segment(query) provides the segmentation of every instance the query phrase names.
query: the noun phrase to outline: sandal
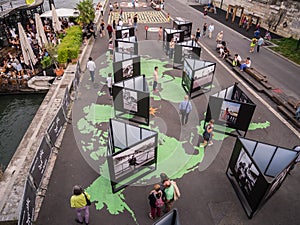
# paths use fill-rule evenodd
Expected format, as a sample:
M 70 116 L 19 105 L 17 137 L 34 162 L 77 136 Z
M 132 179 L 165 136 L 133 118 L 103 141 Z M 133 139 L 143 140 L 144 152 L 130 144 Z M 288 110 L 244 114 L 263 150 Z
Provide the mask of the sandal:
M 154 219 L 151 214 L 150 212 L 149 215 L 150 219 L 154 220 L 152 219 Z

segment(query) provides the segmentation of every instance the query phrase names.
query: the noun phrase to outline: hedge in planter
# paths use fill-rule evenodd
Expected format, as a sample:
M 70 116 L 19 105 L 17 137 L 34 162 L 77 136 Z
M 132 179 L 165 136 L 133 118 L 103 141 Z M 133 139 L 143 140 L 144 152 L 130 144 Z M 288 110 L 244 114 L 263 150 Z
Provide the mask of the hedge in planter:
M 70 58 L 70 60 L 75 59 L 78 57 L 80 47 L 82 43 L 82 31 L 80 26 L 73 26 L 69 28 L 68 28 L 66 32 L 66 35 L 58 46 L 58 62 L 61 63 L 66 63 Z

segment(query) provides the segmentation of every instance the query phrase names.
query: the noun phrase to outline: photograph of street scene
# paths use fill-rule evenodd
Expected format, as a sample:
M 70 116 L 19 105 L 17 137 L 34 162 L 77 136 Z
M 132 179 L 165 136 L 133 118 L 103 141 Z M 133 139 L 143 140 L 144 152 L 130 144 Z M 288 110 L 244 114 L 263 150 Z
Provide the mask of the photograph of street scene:
M 126 78 L 124 79 L 131 77 L 133 74 L 133 60 L 131 59 L 129 60 L 123 61 L 122 64 L 123 78 Z
M 225 124 L 236 124 L 236 123 L 238 116 L 239 111 L 241 104 L 224 100 L 222 104 L 220 113 L 219 118 L 220 121 L 223 121 L 227 123 Z
M 259 176 L 259 172 L 255 165 L 254 165 L 249 157 L 246 153 L 244 149 L 242 148 L 240 153 L 235 167 L 235 171 L 237 175 L 236 177 L 239 185 L 244 191 L 244 193 L 248 194 L 249 195 L 253 189 L 254 186 Z
M 137 100 L 137 92 L 124 89 L 123 90 L 123 106 L 125 110 L 137 112 L 138 111 Z
M 128 173 L 138 169 L 147 163 L 155 159 L 155 136 L 137 145 L 113 156 L 113 165 L 115 177 L 117 179 L 123 176 Z
M 193 86 L 193 88 L 201 87 L 202 86 L 211 83 L 213 80 L 213 76 L 214 66 L 210 66 L 205 68 L 204 68 L 195 72 Z
M 127 53 L 131 54 L 129 53 L 134 53 L 134 43 L 131 43 L 118 41 L 118 51 L 120 52 Z

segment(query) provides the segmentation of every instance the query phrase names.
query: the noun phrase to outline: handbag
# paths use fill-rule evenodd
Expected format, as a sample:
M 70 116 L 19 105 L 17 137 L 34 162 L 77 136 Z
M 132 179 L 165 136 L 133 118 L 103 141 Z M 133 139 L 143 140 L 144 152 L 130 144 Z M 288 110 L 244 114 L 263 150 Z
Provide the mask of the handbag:
M 180 192 L 180 191 L 175 181 L 171 181 L 172 186 L 173 184 L 174 190 L 174 200 L 177 201 L 181 195 Z
M 86 202 L 86 206 L 90 206 L 91 204 L 91 202 L 87 197 L 84 191 L 83 193 L 85 197 Z

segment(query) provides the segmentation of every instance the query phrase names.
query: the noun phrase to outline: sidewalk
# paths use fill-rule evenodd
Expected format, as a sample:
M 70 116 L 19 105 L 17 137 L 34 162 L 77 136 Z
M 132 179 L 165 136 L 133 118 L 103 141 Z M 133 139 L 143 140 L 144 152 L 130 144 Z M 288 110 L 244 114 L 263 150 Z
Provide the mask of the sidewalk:
M 172 170 L 182 194 L 181 198 L 174 204 L 178 209 L 182 225 L 211 225 L 240 224 L 259 225 L 263 224 L 274 225 L 282 224 L 295 225 L 300 224 L 300 216 L 298 212 L 300 201 L 300 180 L 298 165 L 279 190 L 252 220 L 248 219 L 225 173 L 235 140 L 231 137 L 216 136 L 212 147 L 198 150 L 194 147 L 203 139 L 197 139 L 199 134 L 196 125 L 203 119 L 203 115 L 206 110 L 208 96 L 236 82 L 235 78 L 217 62 L 217 69 L 214 82 L 214 89 L 207 95 L 203 95 L 193 99 L 194 113 L 191 117 L 187 127 L 177 129 L 178 116 L 174 110 L 178 108 L 174 98 L 181 99 L 182 93 L 180 86 L 166 86 L 173 84 L 167 80 L 160 79 L 165 88 L 171 88 L 167 94 L 164 89 L 157 98 L 152 95 L 151 104 L 159 109 L 156 117 L 151 117 L 152 127 L 156 125 L 162 138 L 159 148 L 159 152 L 170 151 L 174 154 L 167 159 L 160 157 L 157 171 L 153 175 L 158 183 L 159 172 L 163 169 L 170 175 Z M 72 124 L 68 125 L 42 207 L 36 225 L 56 225 L 75 224 L 75 211 L 69 207 L 69 199 L 72 194 L 72 187 L 76 184 L 83 185 L 91 195 L 93 203 L 90 209 L 90 224 L 121 225 L 139 224 L 144 225 L 153 223 L 148 216 L 149 209 L 147 197 L 152 187 L 152 183 L 145 186 L 130 186 L 116 194 L 112 194 L 109 180 L 105 179 L 105 163 L 107 119 L 113 116 L 111 112 L 111 103 L 107 94 L 107 89 L 104 85 L 107 73 L 112 72 L 112 67 L 107 61 L 107 56 L 103 55 L 107 50 L 108 37 L 96 39 L 91 54 L 102 74 L 96 77 L 96 85 L 91 84 L 88 72 L 84 73 L 79 93 L 78 99 L 74 104 L 72 114 Z M 250 138 L 285 147 L 291 147 L 299 143 L 299 139 L 259 101 L 250 94 L 246 87 L 242 88 L 257 105 L 253 120 L 252 127 L 246 135 Z M 263 49 L 260 55 L 256 54 L 254 61 L 257 66 L 261 65 L 264 73 L 270 71 L 277 74 L 289 68 L 292 75 L 297 70 L 279 57 Z M 170 13 L 173 18 L 180 17 L 193 21 L 193 30 L 202 26 L 204 20 L 202 14 L 188 6 L 176 0 L 171 2 L 166 1 L 166 11 Z M 208 17 L 205 22 L 215 22 L 215 34 L 222 29 L 225 33 L 224 38 L 230 41 L 231 48 L 238 49 L 243 56 L 248 54 L 248 41 L 233 31 L 216 22 Z M 159 64 L 160 71 L 164 71 L 169 64 L 162 54 L 161 59 L 144 61 L 148 77 L 152 75 L 153 69 L 153 64 Z M 143 41 L 140 56 L 147 52 L 152 53 L 157 51 L 155 43 L 146 47 Z M 140 29 L 136 32 L 138 40 L 145 40 L 144 24 L 139 24 Z M 205 39 L 201 41 L 213 52 L 215 48 L 215 40 Z M 207 52 L 203 51 L 201 58 L 210 61 L 217 61 Z M 295 78 L 285 85 L 289 87 L 296 87 L 299 80 L 294 74 Z M 267 56 L 270 66 L 266 68 L 263 61 Z M 180 138 L 187 138 L 184 143 L 174 142 Z M 180 163 L 185 158 L 189 160 L 180 168 Z M 169 23 L 163 27 L 172 27 Z M 163 44 L 155 41 L 159 47 Z M 284 80 L 288 80 L 287 75 Z

